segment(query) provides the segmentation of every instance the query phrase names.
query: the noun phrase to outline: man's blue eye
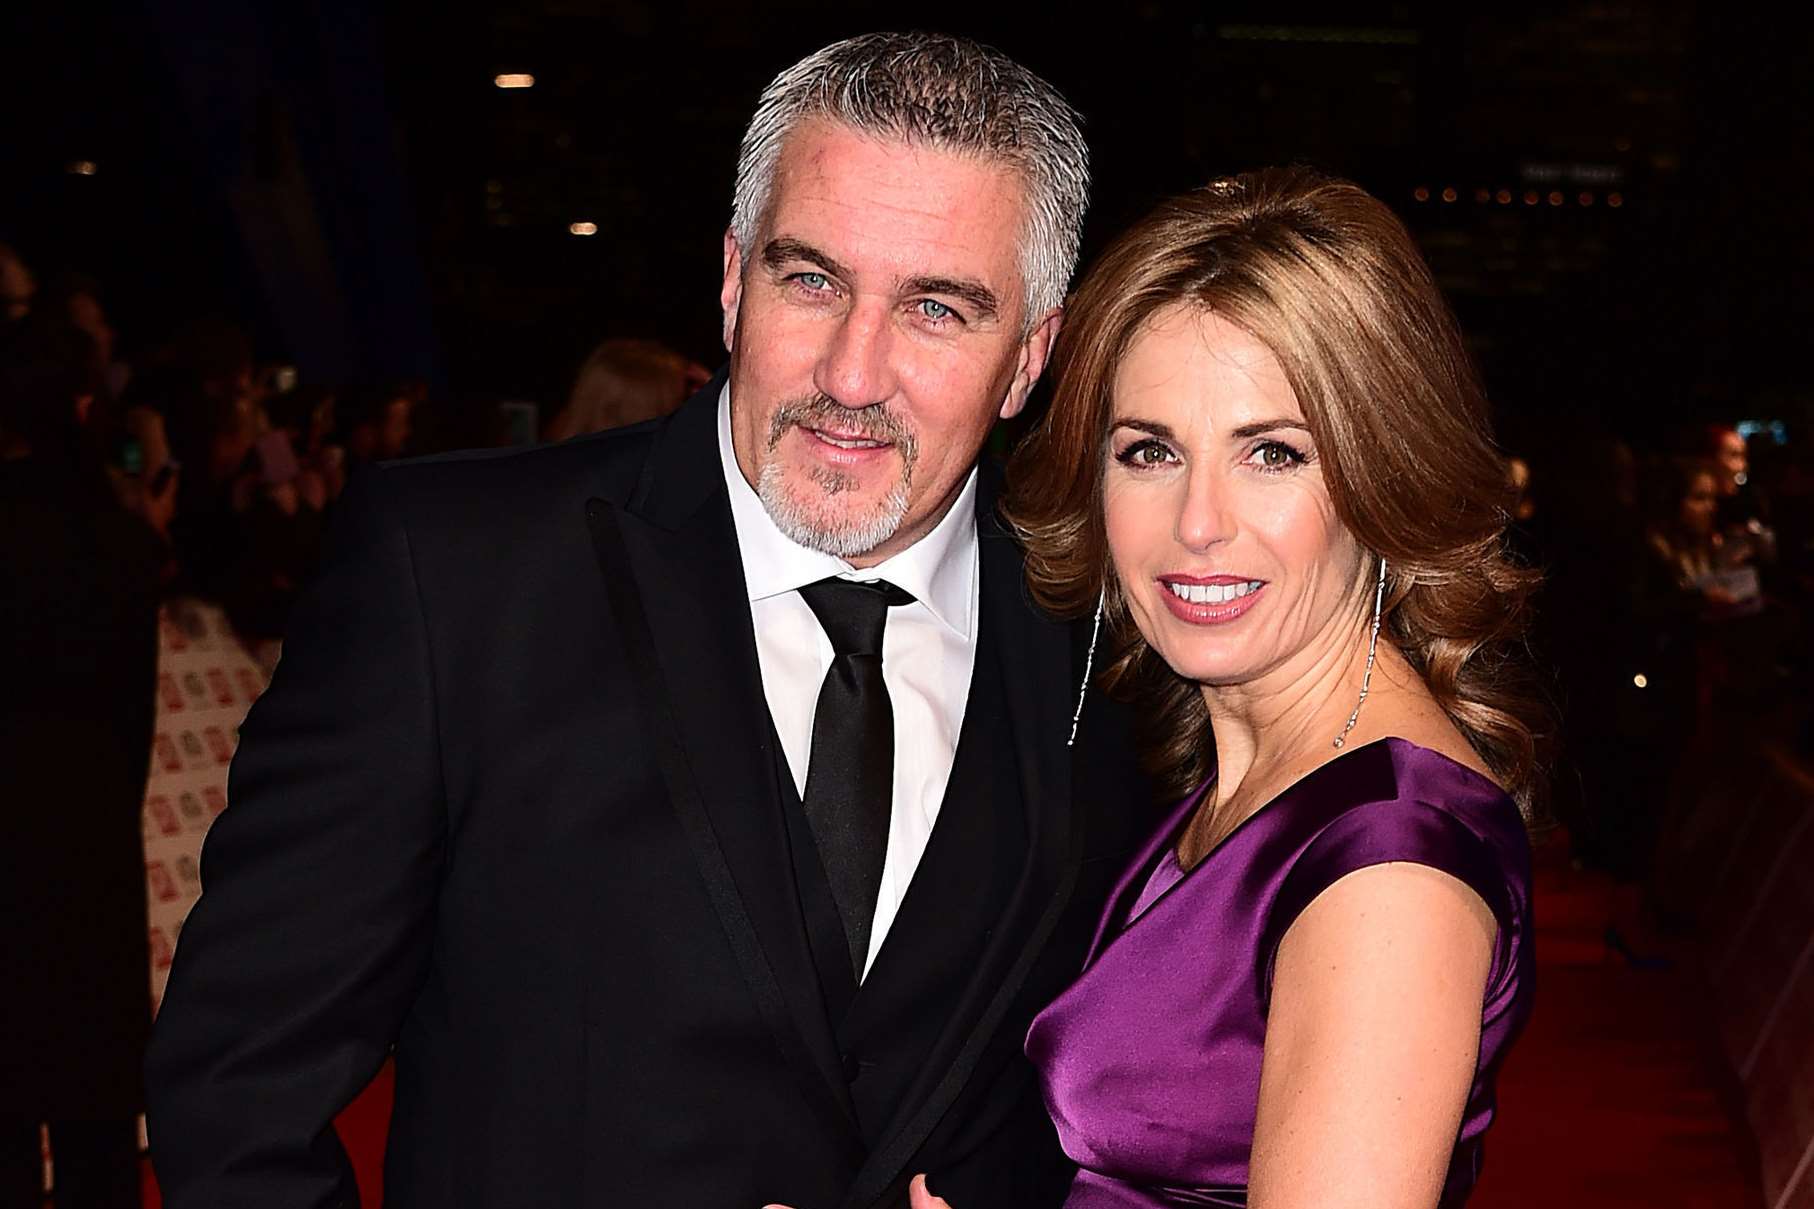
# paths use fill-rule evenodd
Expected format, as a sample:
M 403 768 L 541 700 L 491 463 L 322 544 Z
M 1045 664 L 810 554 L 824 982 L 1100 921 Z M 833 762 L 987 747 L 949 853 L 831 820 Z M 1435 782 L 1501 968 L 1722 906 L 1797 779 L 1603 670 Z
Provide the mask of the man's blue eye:
M 955 314 L 950 307 L 935 300 L 927 299 L 921 301 L 922 312 L 927 318 L 937 321 L 943 320 Z
M 799 280 L 803 285 L 812 290 L 821 290 L 828 284 L 824 274 L 815 272 L 807 272 L 800 275 Z

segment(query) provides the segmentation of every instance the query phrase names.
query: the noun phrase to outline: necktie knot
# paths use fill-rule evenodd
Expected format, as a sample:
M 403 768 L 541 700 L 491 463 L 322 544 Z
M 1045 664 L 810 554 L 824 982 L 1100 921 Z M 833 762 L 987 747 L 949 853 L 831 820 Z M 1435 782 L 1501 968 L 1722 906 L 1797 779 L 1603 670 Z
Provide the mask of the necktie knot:
M 913 596 L 885 580 L 862 582 L 833 577 L 799 588 L 800 594 L 814 614 L 833 645 L 835 656 L 881 655 L 888 608 L 913 602 Z

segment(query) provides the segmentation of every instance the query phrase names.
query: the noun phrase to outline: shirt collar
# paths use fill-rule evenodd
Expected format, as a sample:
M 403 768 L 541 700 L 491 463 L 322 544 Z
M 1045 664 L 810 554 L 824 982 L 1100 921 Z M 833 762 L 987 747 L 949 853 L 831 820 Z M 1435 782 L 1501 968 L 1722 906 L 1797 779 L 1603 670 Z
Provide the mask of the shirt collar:
M 730 416 L 730 387 L 728 380 L 721 393 L 718 408 L 719 450 L 750 602 L 794 591 L 803 586 L 833 576 L 862 581 L 885 579 L 914 596 L 944 625 L 968 641 L 974 636 L 974 584 L 977 573 L 978 541 L 975 520 L 977 472 L 972 468 L 956 501 L 934 529 L 918 542 L 875 566 L 858 570 L 841 558 L 803 547 L 782 533 L 739 468 L 735 459 Z

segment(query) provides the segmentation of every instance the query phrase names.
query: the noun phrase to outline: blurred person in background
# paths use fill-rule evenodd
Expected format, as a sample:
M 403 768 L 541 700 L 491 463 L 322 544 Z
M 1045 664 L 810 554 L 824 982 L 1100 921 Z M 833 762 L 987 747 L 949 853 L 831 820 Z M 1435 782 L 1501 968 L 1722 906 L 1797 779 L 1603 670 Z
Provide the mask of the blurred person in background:
M 105 310 L 99 283 L 85 274 L 72 273 L 57 276 L 39 299 L 39 305 L 55 311 L 58 316 L 89 335 L 95 343 L 98 363 L 101 367 L 101 395 L 115 401 L 121 397 L 131 377 L 131 366 L 118 358 L 116 333 Z
M 1706 426 L 1698 456 L 1705 458 L 1714 470 L 1718 504 L 1714 521 L 1729 565 L 1747 561 L 1764 569 L 1776 560 L 1776 538 L 1769 501 L 1752 476 L 1748 438 L 1735 427 L 1724 423 Z
M 337 421 L 337 393 L 332 388 L 319 386 L 297 386 L 272 398 L 266 407 L 271 427 L 287 433 L 299 463 L 298 489 L 302 500 L 318 511 L 324 511 L 339 495 L 345 484 L 345 449 L 333 442 Z
M 41 1204 L 40 1124 L 49 1125 L 60 1209 L 118 1209 L 140 1203 L 136 1116 L 142 1107 L 141 1061 L 149 1025 L 147 919 L 140 815 L 152 744 L 159 594 L 177 478 L 165 465 L 143 465 L 135 510 L 122 507 L 104 463 L 102 443 L 85 423 L 94 404 L 101 369 L 92 337 L 49 311 L 10 326 L 0 350 L 0 557 L 7 589 L 0 600 L 0 810 L 12 859 L 0 886 L 0 967 L 9 972 L 7 993 L 0 997 L 0 1206 Z
M 275 657 L 274 643 L 283 636 L 291 606 L 318 559 L 327 493 L 325 481 L 297 458 L 289 431 L 272 426 L 260 399 L 249 346 L 238 330 L 221 324 L 191 329 L 170 364 L 148 376 L 144 391 L 134 395 L 164 415 L 171 448 L 185 469 L 182 503 L 174 532 L 183 589 L 222 604 L 236 632 L 267 666 Z
M 1533 470 L 1530 461 L 1520 455 L 1506 458 L 1506 478 L 1513 495 L 1507 537 L 1508 546 L 1514 558 L 1525 566 L 1540 566 L 1543 555 L 1538 500 L 1532 481 Z
M 9 323 L 21 320 L 29 313 L 37 287 L 35 279 L 29 268 L 12 247 L 0 243 L 0 323 Z
M 336 408 L 339 425 L 338 443 L 344 447 L 346 461 L 353 466 L 400 458 L 410 447 L 416 410 L 424 398 L 424 391 L 413 383 L 392 383 L 349 391 L 339 397 Z
M 1645 539 L 1655 575 L 1679 591 L 1704 601 L 1709 611 L 1727 610 L 1755 599 L 1758 591 L 1754 571 L 1749 578 L 1724 574 L 1751 560 L 1751 548 L 1734 544 L 1717 526 L 1722 472 L 1719 466 L 1705 459 L 1676 457 L 1660 460 L 1653 468 L 1653 481 Z
M 709 370 L 653 340 L 616 338 L 601 342 L 582 364 L 567 403 L 544 424 L 542 439 L 551 442 L 658 418 L 676 410 L 686 398 L 710 380 Z

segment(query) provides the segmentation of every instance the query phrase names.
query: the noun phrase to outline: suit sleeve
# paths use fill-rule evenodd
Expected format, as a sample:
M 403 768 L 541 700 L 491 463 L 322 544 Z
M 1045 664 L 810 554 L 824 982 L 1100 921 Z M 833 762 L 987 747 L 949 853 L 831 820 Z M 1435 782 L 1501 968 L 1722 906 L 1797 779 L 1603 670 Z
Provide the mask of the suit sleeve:
M 266 1209 L 358 1203 L 353 1175 L 331 1122 L 383 1063 L 425 974 L 445 842 L 444 804 L 430 645 L 416 588 L 410 541 L 385 481 L 397 472 L 375 471 L 354 482 L 343 499 L 326 563 L 297 608 L 273 683 L 246 719 L 229 779 L 229 805 L 207 836 L 202 863 L 204 893 L 184 926 L 148 1060 L 148 1138 L 168 1209 L 253 1205 Z

